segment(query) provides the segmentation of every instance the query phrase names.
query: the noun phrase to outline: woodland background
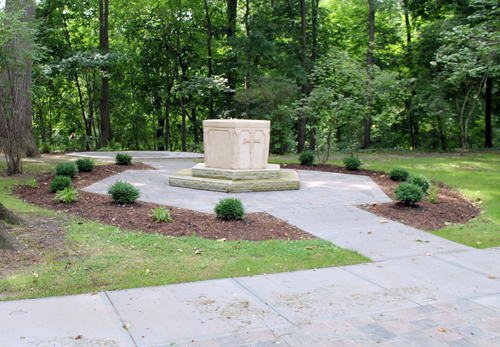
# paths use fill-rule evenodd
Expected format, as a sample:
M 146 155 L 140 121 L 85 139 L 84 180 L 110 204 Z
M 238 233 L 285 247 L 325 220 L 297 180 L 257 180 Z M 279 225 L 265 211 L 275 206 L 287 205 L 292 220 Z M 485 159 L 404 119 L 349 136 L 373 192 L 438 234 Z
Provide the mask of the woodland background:
M 312 149 L 321 153 L 359 149 L 424 149 L 442 151 L 500 147 L 500 107 L 498 51 L 500 47 L 500 2 L 493 0 L 203 0 L 149 0 L 119 1 L 99 0 L 45 0 L 35 3 L 30 0 L 7 0 L 7 6 L 0 13 L 0 63 L 3 119 L 15 121 L 16 110 L 8 111 L 13 99 L 9 93 L 15 89 L 5 76 L 8 71 L 23 70 L 13 80 L 31 78 L 31 109 L 22 111 L 32 122 L 35 140 L 42 152 L 80 150 L 148 150 L 203 151 L 202 120 L 216 118 L 269 119 L 272 125 L 271 152 L 281 154 Z M 36 10 L 36 19 L 26 13 Z M 17 38 L 25 46 L 13 44 Z

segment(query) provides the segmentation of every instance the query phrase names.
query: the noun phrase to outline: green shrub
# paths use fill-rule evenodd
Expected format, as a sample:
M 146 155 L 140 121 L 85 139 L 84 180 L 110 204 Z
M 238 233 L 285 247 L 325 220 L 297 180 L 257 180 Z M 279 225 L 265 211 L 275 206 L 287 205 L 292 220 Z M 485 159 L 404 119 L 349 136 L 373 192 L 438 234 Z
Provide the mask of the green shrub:
M 427 193 L 431 186 L 431 185 L 430 181 L 423 175 L 419 174 L 417 175 L 413 175 L 408 179 L 408 183 L 414 184 L 420 187 L 424 193 Z
M 76 176 L 78 172 L 78 169 L 75 163 L 71 162 L 64 162 L 66 163 L 61 163 L 57 164 L 55 169 L 56 173 L 56 176 L 67 176 L 71 178 L 77 177 Z
M 437 186 L 435 186 L 431 188 L 429 192 L 428 201 L 433 204 L 435 204 L 437 199 L 437 195 L 439 194 L 440 190 Z
M 33 178 L 29 180 L 26 183 L 26 185 L 30 186 L 32 188 L 37 188 L 39 187 L 38 182 L 36 178 Z
M 82 159 L 78 159 L 76 162 L 77 167 L 80 172 L 90 172 L 95 167 L 95 163 L 94 160 L 88 158 L 84 158 Z
M 50 193 L 54 193 L 62 190 L 71 186 L 71 178 L 68 176 L 56 176 L 52 181 L 51 179 L 49 191 Z
M 132 160 L 132 158 L 130 155 L 122 153 L 117 153 L 116 158 L 116 162 L 117 164 L 126 165 L 130 165 Z
M 40 153 L 51 153 L 53 152 L 53 148 L 50 144 L 46 143 L 45 144 L 44 142 L 40 148 Z
M 303 152 L 299 155 L 299 160 L 301 165 L 310 166 L 312 166 L 313 165 L 315 160 L 315 156 L 313 152 L 308 150 Z
M 160 206 L 156 209 L 151 209 L 152 212 L 154 212 L 150 215 L 149 216 L 156 218 L 157 222 L 164 222 L 162 221 L 168 222 L 172 222 L 172 220 L 169 210 L 165 209 L 161 206 Z
M 216 216 L 225 219 L 236 219 L 240 220 L 243 219 L 245 212 L 243 205 L 240 199 L 234 198 L 229 198 L 225 199 L 221 199 L 214 209 Z
M 358 170 L 361 166 L 362 164 L 360 159 L 355 157 L 345 157 L 343 160 L 345 167 L 349 170 Z
M 422 189 L 418 186 L 407 182 L 401 182 L 394 190 L 396 196 L 396 200 L 403 202 L 408 206 L 413 205 L 417 202 L 422 201 L 423 197 L 423 193 Z
M 133 203 L 136 199 L 140 197 L 140 193 L 138 189 L 128 182 L 118 181 L 109 186 L 108 193 L 112 198 L 115 203 L 124 204 L 128 204 Z
M 54 199 L 52 199 L 53 201 L 58 200 L 60 200 L 65 203 L 70 203 L 74 201 L 78 196 L 78 192 L 76 189 L 69 187 L 70 188 L 67 187 L 62 190 L 57 192 L 56 195 Z
M 395 167 L 390 170 L 388 175 L 390 179 L 402 182 L 402 181 L 406 181 L 410 175 L 409 171 L 403 168 L 399 167 Z

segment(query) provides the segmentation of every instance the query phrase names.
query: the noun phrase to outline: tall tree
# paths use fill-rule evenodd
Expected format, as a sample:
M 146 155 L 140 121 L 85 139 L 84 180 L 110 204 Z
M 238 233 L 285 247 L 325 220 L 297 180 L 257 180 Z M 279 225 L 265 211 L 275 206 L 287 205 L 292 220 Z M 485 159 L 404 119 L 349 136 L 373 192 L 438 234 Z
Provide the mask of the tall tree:
M 108 141 L 112 140 L 111 126 L 109 112 L 109 89 L 107 71 L 107 66 L 101 66 L 102 80 L 101 112 L 100 124 L 101 128 L 100 137 L 101 135 L 100 147 L 103 148 L 108 146 Z M 107 54 L 109 51 L 109 28 L 108 24 L 109 12 L 109 0 L 99 0 L 100 14 L 99 18 L 100 20 L 100 50 Z
M 305 0 L 301 0 L 301 17 L 302 39 L 302 62 L 303 74 L 301 84 L 301 95 L 303 99 L 303 105 L 301 113 L 298 123 L 298 153 L 301 153 L 304 149 L 305 140 L 306 120 L 306 109 L 305 105 L 306 101 L 308 86 L 307 79 L 306 74 L 307 76 L 307 19 L 306 4 Z
M 236 33 L 237 25 L 237 20 L 238 0 L 227 0 L 227 16 L 226 35 L 227 43 L 231 48 Z M 232 100 L 235 93 L 236 85 L 236 77 L 233 71 L 234 65 L 236 61 L 236 56 L 232 49 L 229 53 L 230 57 L 228 63 L 227 77 L 228 83 L 230 90 L 226 92 L 227 98 L 227 107 L 230 111 L 232 107 Z
M 373 56 L 375 36 L 375 9 L 374 0 L 368 0 L 369 8 L 368 19 L 369 17 L 369 42 L 367 54 L 367 73 L 368 77 L 367 84 L 367 99 L 368 109 L 365 120 L 365 127 L 364 146 L 366 149 L 370 147 L 371 143 L 371 136 L 372 118 L 371 114 L 372 110 L 372 101 L 373 93 L 372 89 L 373 71 Z
M 7 174 L 15 174 L 22 171 L 21 156 L 39 157 L 40 155 L 34 135 L 32 123 L 32 108 L 30 91 L 31 87 L 31 72 L 32 58 L 36 47 L 33 42 L 33 32 L 31 24 L 35 16 L 35 2 L 30 0 L 15 1 L 9 0 L 6 4 L 5 10 L 0 13 L 0 62 L 0 141 L 7 159 L 8 167 Z

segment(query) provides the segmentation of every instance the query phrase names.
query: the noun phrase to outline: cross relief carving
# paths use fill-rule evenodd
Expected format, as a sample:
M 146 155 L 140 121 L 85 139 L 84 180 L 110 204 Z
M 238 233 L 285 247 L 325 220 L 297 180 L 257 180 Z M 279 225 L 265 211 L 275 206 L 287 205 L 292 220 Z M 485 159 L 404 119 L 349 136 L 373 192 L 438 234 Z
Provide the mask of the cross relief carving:
M 243 144 L 249 143 L 249 146 L 250 160 L 254 159 L 253 158 L 254 143 L 261 143 L 262 138 L 260 137 L 256 137 L 255 134 L 255 130 L 251 130 L 249 131 L 250 137 L 244 138 L 243 139 Z

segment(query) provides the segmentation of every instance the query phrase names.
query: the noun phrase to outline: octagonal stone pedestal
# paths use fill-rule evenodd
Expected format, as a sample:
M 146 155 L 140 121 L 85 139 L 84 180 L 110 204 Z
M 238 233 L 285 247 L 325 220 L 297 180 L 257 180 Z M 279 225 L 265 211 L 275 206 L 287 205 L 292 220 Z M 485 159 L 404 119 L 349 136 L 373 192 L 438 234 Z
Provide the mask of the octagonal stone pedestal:
M 205 163 L 197 165 L 191 169 L 183 170 L 169 178 L 169 184 L 173 186 L 223 192 L 243 192 L 289 190 L 295 190 L 300 189 L 300 182 L 297 172 L 292 170 L 280 170 L 279 165 L 267 163 L 269 154 L 270 132 L 270 121 L 256 120 L 231 120 L 207 120 L 203 121 L 204 133 Z

